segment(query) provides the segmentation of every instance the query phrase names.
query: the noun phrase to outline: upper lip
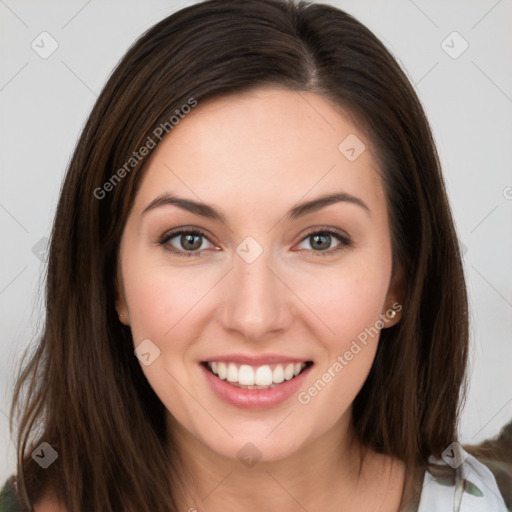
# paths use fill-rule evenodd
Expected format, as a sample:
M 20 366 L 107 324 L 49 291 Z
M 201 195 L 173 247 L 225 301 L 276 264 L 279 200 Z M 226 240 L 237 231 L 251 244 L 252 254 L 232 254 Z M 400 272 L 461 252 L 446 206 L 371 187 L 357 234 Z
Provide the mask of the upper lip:
M 201 362 L 232 362 L 240 364 L 245 364 L 253 366 L 259 366 L 267 364 L 292 363 L 303 363 L 311 360 L 307 358 L 300 358 L 274 354 L 270 354 L 254 356 L 239 354 L 225 354 L 227 355 L 214 356 L 205 359 Z

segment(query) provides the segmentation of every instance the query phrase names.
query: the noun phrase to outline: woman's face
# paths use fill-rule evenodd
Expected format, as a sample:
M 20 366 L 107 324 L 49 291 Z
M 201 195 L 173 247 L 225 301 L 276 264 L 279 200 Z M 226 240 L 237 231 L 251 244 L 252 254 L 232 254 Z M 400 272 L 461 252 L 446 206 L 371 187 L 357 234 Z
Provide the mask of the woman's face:
M 125 227 L 120 250 L 117 311 L 131 328 L 136 354 L 150 384 L 169 412 L 169 418 L 187 437 L 230 459 L 242 455 L 244 450 L 257 450 L 264 461 L 281 459 L 333 432 L 341 432 L 348 425 L 352 402 L 368 375 L 377 347 L 380 329 L 392 326 L 401 316 L 390 317 L 390 306 L 400 309 L 396 286 L 391 279 L 391 245 L 385 196 L 367 138 L 332 105 L 315 94 L 263 87 L 250 92 L 199 103 L 152 152 Z M 339 200 L 301 208 L 303 204 L 331 194 L 339 194 Z M 251 381 L 264 388 L 249 389 Z M 182 198 L 181 206 L 170 198 Z

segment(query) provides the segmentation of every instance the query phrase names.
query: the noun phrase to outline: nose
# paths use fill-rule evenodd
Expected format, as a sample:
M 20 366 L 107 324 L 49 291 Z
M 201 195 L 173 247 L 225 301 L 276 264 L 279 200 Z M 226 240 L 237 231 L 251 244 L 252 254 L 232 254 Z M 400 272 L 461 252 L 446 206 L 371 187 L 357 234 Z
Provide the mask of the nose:
M 249 262 L 245 260 L 237 254 L 234 255 L 233 268 L 224 281 L 221 302 L 221 319 L 224 329 L 237 332 L 249 340 L 256 341 L 272 337 L 277 335 L 288 328 L 293 318 L 293 293 L 287 288 L 285 279 L 274 269 L 275 265 L 270 250 L 264 250 L 256 260 Z

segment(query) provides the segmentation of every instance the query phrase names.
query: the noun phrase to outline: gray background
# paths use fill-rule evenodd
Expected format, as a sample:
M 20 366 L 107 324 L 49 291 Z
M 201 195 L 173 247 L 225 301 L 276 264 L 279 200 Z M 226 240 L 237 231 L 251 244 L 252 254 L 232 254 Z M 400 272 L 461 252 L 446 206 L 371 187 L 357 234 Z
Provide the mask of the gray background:
M 349 11 L 376 33 L 400 62 L 417 91 L 429 117 L 439 151 L 464 256 L 471 306 L 471 385 L 461 424 L 461 440 L 474 443 L 497 434 L 502 426 L 512 419 L 512 282 L 510 268 L 512 257 L 512 51 L 510 27 L 512 0 L 445 1 L 407 0 L 385 1 L 349 0 L 325 2 Z M 45 249 L 62 179 L 83 124 L 111 70 L 131 44 L 145 30 L 174 11 L 193 2 L 175 1 L 44 1 L 0 0 L 0 163 L 1 177 L 0 200 L 1 263 L 0 270 L 0 456 L 0 483 L 15 471 L 15 451 L 7 422 L 13 383 L 13 371 L 23 351 L 41 325 Z M 32 43 L 40 51 L 51 49 L 49 36 L 39 36 L 46 30 L 58 44 L 58 49 L 45 59 L 31 47 Z M 458 56 L 467 41 L 469 48 Z

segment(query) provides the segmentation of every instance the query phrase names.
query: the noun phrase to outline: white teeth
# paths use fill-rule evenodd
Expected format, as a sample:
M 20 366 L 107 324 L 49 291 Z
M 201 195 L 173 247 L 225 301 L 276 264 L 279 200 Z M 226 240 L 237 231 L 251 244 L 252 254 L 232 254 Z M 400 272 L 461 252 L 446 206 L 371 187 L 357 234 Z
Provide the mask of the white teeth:
M 290 380 L 294 375 L 294 365 L 295 364 L 291 363 L 287 365 L 284 371 L 284 377 L 286 380 Z
M 230 382 L 238 382 L 238 369 L 234 363 L 229 363 L 229 365 L 227 371 L 227 380 Z
M 273 377 L 271 369 L 268 365 L 263 365 L 265 366 L 258 367 L 256 372 L 255 381 L 256 385 L 260 385 L 264 386 L 271 385 L 273 381 Z
M 247 365 L 241 365 L 239 369 L 238 376 L 238 383 L 242 385 L 254 385 L 255 383 L 255 377 L 254 372 L 251 366 Z
M 221 362 L 219 362 L 218 365 L 217 370 L 218 368 L 218 377 L 222 380 L 226 379 L 227 375 L 227 368 L 225 363 Z
M 271 365 L 263 365 L 256 368 L 246 364 L 238 365 L 234 363 L 222 362 L 208 362 L 208 367 L 222 380 L 226 380 L 232 383 L 237 383 L 242 386 L 270 386 L 290 380 L 298 375 L 306 365 L 305 363 L 290 363 L 285 366 L 281 364 L 276 364 L 272 371 Z
M 284 380 L 284 370 L 282 366 L 283 365 L 278 364 L 274 369 L 272 379 L 274 383 L 282 383 Z

